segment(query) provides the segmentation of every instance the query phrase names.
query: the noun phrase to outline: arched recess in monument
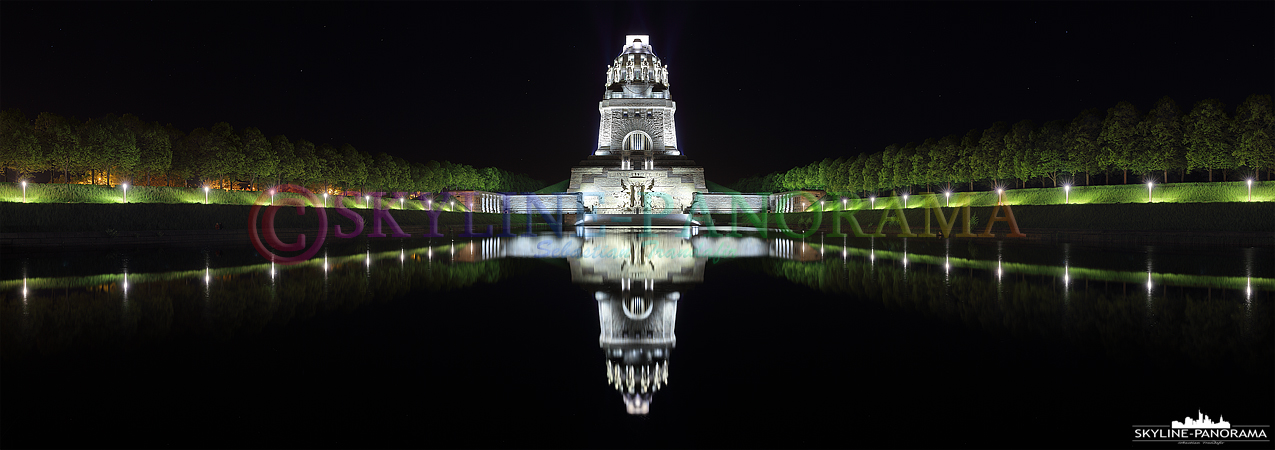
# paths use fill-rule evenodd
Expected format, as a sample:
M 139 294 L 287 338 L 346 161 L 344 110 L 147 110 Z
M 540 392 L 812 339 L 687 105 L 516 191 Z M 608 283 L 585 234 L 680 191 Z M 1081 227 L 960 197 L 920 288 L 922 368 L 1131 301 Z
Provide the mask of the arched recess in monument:
M 623 141 L 623 151 L 643 152 L 653 150 L 653 139 L 646 131 L 636 130 L 627 134 Z

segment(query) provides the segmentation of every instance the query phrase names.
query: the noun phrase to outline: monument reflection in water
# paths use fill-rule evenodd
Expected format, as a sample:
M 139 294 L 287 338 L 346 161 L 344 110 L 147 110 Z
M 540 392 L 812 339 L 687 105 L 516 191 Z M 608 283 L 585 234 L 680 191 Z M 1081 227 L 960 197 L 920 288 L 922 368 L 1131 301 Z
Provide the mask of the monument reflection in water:
M 599 344 L 604 354 L 607 381 L 622 395 L 628 414 L 649 414 L 654 393 L 669 383 L 671 354 L 677 340 L 675 333 L 678 303 L 684 292 L 703 282 L 705 263 L 712 257 L 762 257 L 786 253 L 793 246 L 777 241 L 773 251 L 762 238 L 687 238 L 681 233 L 607 233 L 585 228 L 579 237 L 519 237 L 501 241 L 493 240 L 480 243 L 478 259 L 512 257 L 567 257 L 573 282 L 593 292 L 598 304 Z M 816 255 L 817 251 L 805 245 L 802 253 Z

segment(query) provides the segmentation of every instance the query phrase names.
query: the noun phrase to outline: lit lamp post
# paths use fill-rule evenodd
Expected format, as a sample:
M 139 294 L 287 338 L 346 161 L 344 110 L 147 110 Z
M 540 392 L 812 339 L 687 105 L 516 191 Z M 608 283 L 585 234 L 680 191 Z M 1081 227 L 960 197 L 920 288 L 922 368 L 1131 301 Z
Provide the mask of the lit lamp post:
M 26 192 L 27 188 L 27 184 L 26 180 L 21 182 L 23 193 L 23 203 L 27 203 L 27 196 Z M 1250 191 L 1251 189 L 1251 180 L 1250 182 Z
M 909 195 L 907 194 L 903 194 L 902 197 L 904 201 L 904 208 L 906 208 Z
M 1002 188 L 997 188 L 998 198 L 998 204 L 999 204 L 1003 203 L 1003 195 L 1004 189 Z
M 275 198 L 275 194 L 274 190 L 270 190 L 269 193 L 271 197 L 271 206 L 273 206 L 274 198 Z
M 875 209 L 875 196 L 870 196 L 870 204 L 872 209 Z
M 404 207 L 404 197 L 400 197 L 400 209 L 401 211 Z
M 365 195 L 365 208 L 369 208 L 370 206 L 370 195 Z
M 1247 179 L 1248 195 L 1248 201 L 1251 202 L 1251 192 L 1253 181 L 1253 179 Z M 25 181 L 24 183 L 24 203 L 25 201 Z
M 432 212 L 432 198 L 428 199 L 427 200 L 427 210 L 431 210 Z
M 1153 182 L 1149 181 L 1147 182 L 1148 192 L 1148 203 L 1152 202 L 1152 196 Z
M 951 191 L 946 191 L 944 192 L 946 201 L 946 206 L 950 207 L 950 201 Z
M 205 192 L 205 205 L 209 204 L 209 196 L 210 188 L 206 185 L 203 189 Z
M 327 206 L 328 193 L 325 193 L 323 194 L 324 204 L 325 209 Z
M 1065 199 L 1065 204 L 1069 204 L 1069 192 L 1071 187 L 1069 184 L 1065 184 L 1067 185 L 1064 185 Z
M 848 200 L 847 198 L 843 198 L 843 210 L 846 210 L 847 208 Z
M 127 194 L 128 184 L 126 183 L 122 183 L 124 184 L 121 184 L 123 192 L 123 202 L 127 204 Z

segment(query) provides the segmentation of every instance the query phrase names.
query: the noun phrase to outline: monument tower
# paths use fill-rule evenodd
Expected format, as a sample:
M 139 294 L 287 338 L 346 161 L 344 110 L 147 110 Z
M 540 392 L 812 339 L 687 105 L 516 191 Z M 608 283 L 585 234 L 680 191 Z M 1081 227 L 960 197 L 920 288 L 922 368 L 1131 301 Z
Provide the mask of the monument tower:
M 600 121 L 597 147 L 590 156 L 572 169 L 568 192 L 584 192 L 583 205 L 595 214 L 687 213 L 696 192 L 707 192 L 702 168 L 684 156 L 678 147 L 675 122 L 676 103 L 671 98 L 668 68 L 654 52 L 648 35 L 627 35 L 620 54 L 607 69 L 603 97 L 599 105 Z

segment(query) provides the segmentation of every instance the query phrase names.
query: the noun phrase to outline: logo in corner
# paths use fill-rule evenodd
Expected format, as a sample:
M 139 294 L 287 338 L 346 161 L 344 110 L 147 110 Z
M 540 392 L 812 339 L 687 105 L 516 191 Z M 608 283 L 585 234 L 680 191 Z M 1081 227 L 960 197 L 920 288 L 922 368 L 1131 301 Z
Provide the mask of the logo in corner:
M 1270 442 L 1268 431 L 1269 425 L 1233 425 L 1221 416 L 1215 421 L 1209 416 L 1197 410 L 1197 418 L 1186 417 L 1181 421 L 1174 420 L 1168 425 L 1134 425 L 1134 435 L 1133 442 L 1175 442 L 1181 444 L 1192 444 L 1207 443 L 1218 444 L 1230 442 Z

